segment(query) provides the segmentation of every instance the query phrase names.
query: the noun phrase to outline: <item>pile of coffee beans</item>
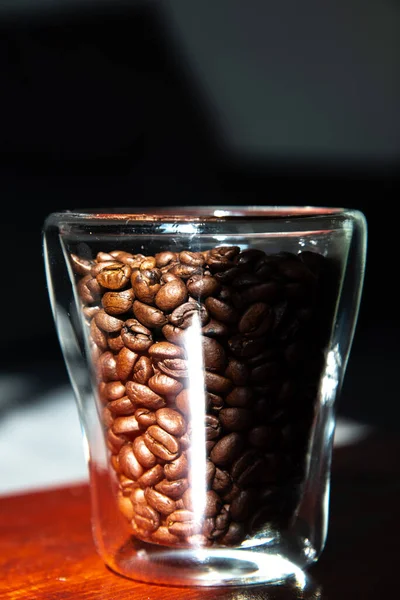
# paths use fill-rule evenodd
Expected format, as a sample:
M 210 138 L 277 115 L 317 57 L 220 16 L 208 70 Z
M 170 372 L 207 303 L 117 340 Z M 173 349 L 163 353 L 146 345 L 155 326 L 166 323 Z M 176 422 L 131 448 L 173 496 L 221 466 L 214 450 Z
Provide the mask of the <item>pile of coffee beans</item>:
M 314 252 L 268 254 L 259 249 L 222 246 L 199 252 L 166 250 L 149 257 L 124 251 L 99 252 L 93 261 L 71 254 L 71 263 L 77 277 L 77 287 L 87 324 L 106 440 L 110 453 L 110 466 L 118 482 L 118 507 L 130 524 L 132 533 L 142 540 L 170 546 L 237 546 L 246 538 L 268 528 L 285 528 L 295 514 L 305 477 L 309 439 L 314 416 L 316 398 L 332 321 L 332 273 L 328 259 Z M 204 423 L 191 421 L 191 403 L 195 401 L 189 390 L 187 333 L 195 317 L 200 326 L 203 351 L 205 408 Z M 196 473 L 191 467 L 192 432 L 195 427 L 204 427 L 206 464 L 204 513 L 201 519 L 193 511 L 193 483 Z

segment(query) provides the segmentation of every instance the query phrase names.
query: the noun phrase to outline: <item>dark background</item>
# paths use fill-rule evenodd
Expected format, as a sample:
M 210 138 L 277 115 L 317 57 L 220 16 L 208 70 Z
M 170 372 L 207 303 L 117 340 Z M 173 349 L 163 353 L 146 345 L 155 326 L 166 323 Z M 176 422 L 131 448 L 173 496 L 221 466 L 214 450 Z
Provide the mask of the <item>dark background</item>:
M 41 230 L 45 217 L 53 211 L 86 207 L 195 205 L 294 205 L 345 206 L 363 211 L 368 221 L 369 235 L 366 278 L 359 320 L 340 405 L 340 414 L 389 430 L 397 430 L 400 413 L 397 383 L 398 353 L 398 216 L 400 139 L 398 61 L 400 47 L 393 28 L 400 10 L 397 2 L 327 3 L 323 12 L 316 1 L 266 9 L 267 3 L 147 2 L 115 3 L 113 8 L 105 1 L 67 5 L 57 12 L 46 9 L 47 3 L 0 3 L 0 172 L 3 278 L 1 292 L 2 333 L 0 343 L 1 372 L 34 375 L 38 390 L 67 379 L 50 311 L 43 269 Z

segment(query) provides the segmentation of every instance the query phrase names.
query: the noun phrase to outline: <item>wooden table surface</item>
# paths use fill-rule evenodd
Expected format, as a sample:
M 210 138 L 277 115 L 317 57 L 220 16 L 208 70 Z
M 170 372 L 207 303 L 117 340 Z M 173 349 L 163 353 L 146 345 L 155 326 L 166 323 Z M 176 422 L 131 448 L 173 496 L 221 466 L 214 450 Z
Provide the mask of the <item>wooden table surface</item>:
M 327 544 L 320 561 L 309 570 L 309 583 L 304 591 L 282 587 L 269 588 L 265 586 L 230 588 L 176 588 L 143 584 L 128 580 L 110 571 L 95 552 L 91 534 L 88 486 L 80 485 L 0 498 L 0 598 L 10 600 L 85 600 L 89 599 L 112 600 L 173 600 L 180 598 L 191 600 L 254 600 L 297 599 L 301 598 L 339 600 L 377 600 L 400 597 L 397 571 L 400 560 L 400 439 L 377 437 L 355 446 L 335 450 L 333 464 L 330 525 Z

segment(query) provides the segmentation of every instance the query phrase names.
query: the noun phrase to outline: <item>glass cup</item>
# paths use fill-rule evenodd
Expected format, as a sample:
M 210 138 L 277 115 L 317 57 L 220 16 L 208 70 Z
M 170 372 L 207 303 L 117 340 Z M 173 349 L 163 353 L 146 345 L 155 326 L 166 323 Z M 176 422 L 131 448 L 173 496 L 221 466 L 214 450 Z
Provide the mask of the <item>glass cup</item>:
M 362 288 L 366 251 L 366 222 L 361 212 L 339 208 L 281 207 L 203 207 L 191 209 L 153 209 L 143 212 L 62 212 L 49 215 L 44 225 L 44 258 L 51 305 L 65 362 L 76 397 L 90 477 L 94 545 L 107 565 L 118 573 L 137 580 L 176 585 L 233 585 L 302 580 L 304 569 L 319 558 L 327 536 L 331 455 L 336 407 L 356 323 Z

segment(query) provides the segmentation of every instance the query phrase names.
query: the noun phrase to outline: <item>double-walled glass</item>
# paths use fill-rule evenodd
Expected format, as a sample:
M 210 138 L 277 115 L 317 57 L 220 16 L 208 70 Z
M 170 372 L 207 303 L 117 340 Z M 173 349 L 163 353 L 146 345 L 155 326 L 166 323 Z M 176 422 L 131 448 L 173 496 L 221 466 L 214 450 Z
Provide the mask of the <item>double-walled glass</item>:
M 346 209 L 257 207 L 253 208 L 203 207 L 199 209 L 153 210 L 143 213 L 62 212 L 49 215 L 44 226 L 44 252 L 48 286 L 56 326 L 78 407 L 90 476 L 93 530 L 95 546 L 107 565 L 123 575 L 144 581 L 186 585 L 233 585 L 280 581 L 297 576 L 321 555 L 327 532 L 331 451 L 335 421 L 335 404 L 340 390 L 357 317 L 365 265 L 366 225 L 362 213 Z

